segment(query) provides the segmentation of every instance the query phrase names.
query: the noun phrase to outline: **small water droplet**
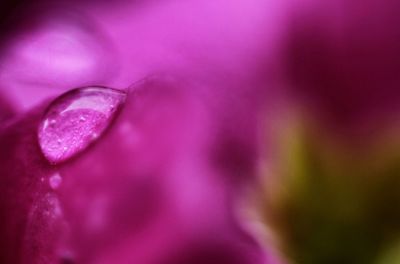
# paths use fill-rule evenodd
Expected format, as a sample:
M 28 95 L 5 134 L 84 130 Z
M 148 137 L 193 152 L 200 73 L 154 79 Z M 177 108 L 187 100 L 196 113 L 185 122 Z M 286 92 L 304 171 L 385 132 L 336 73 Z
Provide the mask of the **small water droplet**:
M 47 110 L 43 119 L 38 128 L 38 138 L 41 149 L 46 158 L 55 165 L 72 157 L 83 150 L 96 140 L 108 127 L 125 100 L 126 94 L 122 91 L 110 88 L 98 87 L 87 87 L 72 90 L 62 95 L 53 101 Z
M 60 174 L 59 173 L 55 173 L 54 175 L 49 178 L 49 184 L 52 189 L 55 190 L 59 188 L 62 182 L 62 178 Z

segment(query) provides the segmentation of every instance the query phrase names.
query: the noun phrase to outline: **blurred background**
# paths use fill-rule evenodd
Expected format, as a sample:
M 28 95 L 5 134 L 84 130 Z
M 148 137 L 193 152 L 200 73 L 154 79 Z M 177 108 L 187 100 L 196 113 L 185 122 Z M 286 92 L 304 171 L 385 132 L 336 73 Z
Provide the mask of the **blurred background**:
M 6 240 L 0 243 L 0 263 L 54 263 L 233 264 L 261 263 L 266 264 L 400 264 L 400 15 L 400 2 L 395 0 L 185 0 L 45 1 L 1 1 L 0 8 L 0 186 L 2 193 L 0 207 L 0 233 Z M 50 114 L 60 117 L 54 131 L 45 135 L 51 140 L 71 140 L 69 156 L 62 161 L 49 159 L 39 129 Z M 86 110 L 84 118 L 92 121 L 91 127 L 76 125 L 76 115 L 80 115 Z M 110 88 L 120 90 L 124 95 L 109 99 Z M 69 92 L 81 87 L 103 87 L 93 93 L 83 90 Z M 88 141 L 87 136 L 94 131 L 97 135 Z

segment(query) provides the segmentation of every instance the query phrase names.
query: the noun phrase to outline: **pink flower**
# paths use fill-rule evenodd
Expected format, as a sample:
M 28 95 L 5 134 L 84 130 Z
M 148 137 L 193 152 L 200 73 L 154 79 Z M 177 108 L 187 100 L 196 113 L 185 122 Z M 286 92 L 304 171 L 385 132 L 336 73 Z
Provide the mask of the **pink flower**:
M 2 245 L 1 258 L 4 263 L 54 263 L 62 259 L 86 263 L 129 263 L 134 260 L 143 263 L 189 263 L 216 261 L 220 263 L 260 263 L 262 255 L 258 245 L 239 226 L 232 212 L 232 194 L 224 177 L 208 158 L 210 139 L 208 122 L 203 104 L 184 89 L 189 83 L 155 77 L 134 86 L 121 112 L 110 129 L 85 150 L 76 153 L 74 158 L 51 165 L 44 156 L 47 145 L 38 145 L 38 133 L 42 128 L 44 108 L 40 107 L 25 114 L 23 118 L 4 125 L 1 139 L 3 148 L 1 161 L 2 191 L 3 198 L 1 204 L 2 220 L 1 231 L 6 243 Z M 91 109 L 87 100 L 85 105 L 65 106 L 70 116 L 81 109 Z M 64 131 L 58 137 L 63 140 L 75 131 Z M 56 122 L 72 122 L 52 115 Z M 87 128 L 82 127 L 80 133 L 85 134 Z M 67 146 L 73 149 L 75 141 Z M 52 124 L 63 127 L 61 123 Z
M 263 25 L 279 6 L 273 3 L 262 11 L 263 0 L 239 1 L 236 5 L 222 0 L 207 3 L 202 1 L 145 3 L 119 1 L 113 6 L 105 2 L 97 3 L 89 1 L 54 5 L 44 1 L 40 5 L 32 4 L 19 9 L 7 20 L 9 31 L 3 39 L 0 79 L 2 95 L 11 107 L 1 127 L 0 189 L 0 233 L 3 238 L 0 245 L 0 263 L 142 263 L 146 264 L 247 263 L 263 263 L 267 258 L 256 238 L 252 237 L 238 218 L 236 204 L 246 187 L 255 182 L 255 168 L 258 156 L 257 139 L 258 114 L 263 102 L 259 92 L 265 88 L 258 75 L 259 63 L 257 56 L 269 57 L 260 41 L 276 34 L 272 27 L 264 30 Z M 122 91 L 111 95 L 97 86 L 117 87 Z M 64 93 L 78 87 L 93 87 L 86 89 Z

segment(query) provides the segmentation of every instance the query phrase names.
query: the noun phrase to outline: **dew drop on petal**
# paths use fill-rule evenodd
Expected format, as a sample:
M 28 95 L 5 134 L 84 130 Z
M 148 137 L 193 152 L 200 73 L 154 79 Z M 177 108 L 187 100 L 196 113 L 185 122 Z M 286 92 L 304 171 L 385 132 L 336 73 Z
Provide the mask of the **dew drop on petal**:
M 55 190 L 59 188 L 62 182 L 62 178 L 60 174 L 58 173 L 56 173 L 50 177 L 49 180 L 49 184 L 52 189 Z
M 103 132 L 107 129 L 125 100 L 126 96 L 125 92 L 110 88 L 100 87 L 87 87 L 73 90 L 62 95 L 53 101 L 47 110 L 38 128 L 38 136 L 39 144 L 44 155 L 51 163 L 56 164 L 66 160 L 72 157 L 83 150 L 100 137 Z

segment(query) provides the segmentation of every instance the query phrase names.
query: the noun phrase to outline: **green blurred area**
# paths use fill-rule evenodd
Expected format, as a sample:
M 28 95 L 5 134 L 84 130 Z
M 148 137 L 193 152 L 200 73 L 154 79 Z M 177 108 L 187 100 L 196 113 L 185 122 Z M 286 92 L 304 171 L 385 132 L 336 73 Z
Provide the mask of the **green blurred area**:
M 271 191 L 273 197 L 266 202 L 265 215 L 268 221 L 277 232 L 282 241 L 283 250 L 294 263 L 303 264 L 400 264 L 400 149 L 393 144 L 365 152 L 350 151 L 312 136 L 303 129 L 295 129 L 290 131 L 283 137 L 282 152 L 279 158 L 279 188 L 275 186 L 267 187 L 266 192 Z M 276 188 L 280 191 L 272 190 L 267 188 Z

